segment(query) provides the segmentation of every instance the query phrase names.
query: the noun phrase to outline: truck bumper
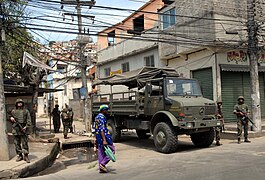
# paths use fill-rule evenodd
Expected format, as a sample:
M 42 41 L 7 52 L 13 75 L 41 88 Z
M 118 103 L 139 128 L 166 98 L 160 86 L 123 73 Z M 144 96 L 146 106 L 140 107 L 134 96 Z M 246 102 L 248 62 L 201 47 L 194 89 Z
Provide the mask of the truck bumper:
M 221 125 L 221 121 L 218 119 L 214 119 L 210 120 L 204 120 L 188 121 L 179 121 L 179 127 L 183 129 L 196 129 L 205 128 L 216 127 Z

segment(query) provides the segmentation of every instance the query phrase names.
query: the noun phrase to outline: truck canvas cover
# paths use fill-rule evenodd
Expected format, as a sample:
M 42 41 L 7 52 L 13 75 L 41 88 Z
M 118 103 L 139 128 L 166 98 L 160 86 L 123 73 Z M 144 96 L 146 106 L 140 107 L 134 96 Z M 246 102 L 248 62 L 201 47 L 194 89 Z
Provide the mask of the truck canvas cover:
M 128 72 L 121 74 L 115 74 L 115 75 L 104 78 L 98 79 L 94 81 L 93 86 L 100 85 L 124 85 L 131 89 L 132 88 L 137 88 L 135 87 L 141 88 L 145 86 L 146 82 L 155 78 L 163 77 L 161 76 L 163 75 L 177 77 L 179 77 L 179 75 L 174 68 L 160 68 L 148 67 L 144 67 L 139 69 Z

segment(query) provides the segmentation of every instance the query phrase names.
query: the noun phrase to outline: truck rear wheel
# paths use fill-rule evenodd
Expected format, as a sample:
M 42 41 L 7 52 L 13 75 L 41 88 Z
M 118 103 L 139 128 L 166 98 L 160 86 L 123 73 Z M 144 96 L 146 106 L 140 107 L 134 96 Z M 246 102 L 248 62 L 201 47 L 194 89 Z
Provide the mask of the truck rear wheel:
M 157 124 L 156 123 L 153 134 L 154 138 L 154 142 L 156 147 L 159 152 L 166 153 L 172 153 L 176 151 L 178 146 L 178 138 L 174 130 L 173 129 L 172 125 L 169 124 L 165 122 L 161 122 Z
M 191 139 L 194 145 L 201 148 L 209 147 L 212 144 L 214 140 L 214 130 L 212 127 L 209 131 L 193 134 L 191 135 Z
M 117 127 L 116 126 L 112 120 L 110 120 L 109 122 L 108 120 L 107 126 L 109 127 L 107 127 L 112 135 L 112 138 L 113 142 L 117 142 L 120 141 L 121 137 L 121 130 Z
M 152 135 L 146 134 L 150 132 L 149 130 L 148 130 L 136 130 L 137 135 L 139 139 L 147 139 Z

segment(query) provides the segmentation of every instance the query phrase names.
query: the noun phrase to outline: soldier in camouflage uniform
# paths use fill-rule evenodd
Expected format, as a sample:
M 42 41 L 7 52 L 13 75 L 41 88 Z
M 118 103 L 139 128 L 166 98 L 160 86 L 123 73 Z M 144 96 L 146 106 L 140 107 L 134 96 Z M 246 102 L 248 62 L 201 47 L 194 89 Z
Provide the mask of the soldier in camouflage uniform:
M 70 123 L 70 127 L 69 125 L 70 131 L 72 134 L 73 132 L 73 118 L 74 114 L 71 107 L 68 109 L 68 116 Z
M 239 96 L 238 99 L 238 105 L 237 103 L 234 107 L 234 114 L 238 115 L 237 116 L 237 125 L 238 135 L 237 133 L 238 139 L 238 144 L 242 143 L 241 142 L 242 128 L 244 128 L 244 132 L 245 142 L 249 143 L 252 142 L 248 140 L 248 120 L 244 121 L 242 121 L 242 117 L 243 119 L 244 115 L 248 115 L 249 113 L 248 105 L 244 103 L 244 98 L 243 96 Z
M 221 125 L 216 127 L 215 131 L 216 133 L 216 145 L 218 146 L 222 145 L 220 142 L 220 138 L 223 125 L 224 122 L 223 117 L 222 107 L 222 103 L 223 102 L 219 101 L 217 103 L 217 118 L 221 120 Z
M 16 150 L 17 156 L 18 154 L 17 162 L 22 160 L 24 159 L 27 163 L 30 163 L 30 161 L 28 157 L 29 152 L 28 139 L 28 134 L 26 130 L 32 125 L 31 118 L 29 111 L 26 109 L 24 109 L 24 103 L 22 99 L 17 99 L 16 102 L 16 109 L 13 109 L 10 114 L 9 118 L 12 123 L 13 123 L 13 127 L 12 132 L 14 136 L 14 142 Z M 24 154 L 24 158 L 23 159 L 23 154 Z M 22 143 L 22 148 L 21 146 Z
M 63 109 L 61 115 L 61 117 L 63 125 L 63 129 L 64 139 L 68 139 L 68 138 L 67 136 L 70 125 L 70 120 L 67 113 L 67 109 Z

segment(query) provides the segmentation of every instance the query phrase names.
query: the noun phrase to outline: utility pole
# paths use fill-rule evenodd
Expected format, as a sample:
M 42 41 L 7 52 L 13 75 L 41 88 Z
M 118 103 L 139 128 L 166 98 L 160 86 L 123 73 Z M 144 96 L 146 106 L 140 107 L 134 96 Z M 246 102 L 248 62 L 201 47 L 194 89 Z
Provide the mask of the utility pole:
M 87 62 L 85 58 L 84 57 L 83 52 L 84 46 L 86 43 L 82 35 L 82 22 L 81 5 L 85 5 L 90 6 L 90 9 L 95 3 L 95 1 L 94 0 L 88 1 L 82 1 L 78 0 L 74 1 L 68 0 L 62 0 L 62 4 L 76 4 L 77 14 L 64 13 L 66 14 L 64 15 L 70 15 L 74 16 L 76 15 L 78 19 L 79 45 L 79 53 L 81 65 L 81 73 L 82 83 L 82 87 L 85 93 L 84 94 L 83 104 L 84 106 L 84 111 L 83 115 L 84 115 L 83 119 L 85 123 L 85 129 L 89 132 L 91 132 L 91 120 L 90 116 L 89 109 L 91 109 L 91 106 L 89 106 L 88 92 L 87 83 L 86 68 L 87 70 Z M 94 16 L 93 16 L 87 16 L 85 17 L 94 18 Z
M 261 132 L 262 128 L 261 119 L 260 98 L 259 85 L 258 62 L 258 37 L 257 39 L 258 26 L 257 22 L 255 20 L 255 0 L 247 0 L 247 5 L 248 5 L 247 9 L 248 19 L 247 25 L 248 33 L 248 54 L 250 62 L 250 70 L 251 90 L 251 107 L 250 109 L 252 114 L 252 118 L 257 127 L 256 129 L 254 126 L 254 131 L 259 132 Z
M 3 80 L 2 61 L 2 50 L 3 50 L 2 46 L 4 45 L 5 37 L 5 30 L 3 24 L 4 17 L 3 8 L 3 4 L 0 4 L 1 12 L 0 23 L 1 29 L 0 56 L 0 145 L 0 161 L 3 160 L 9 160 L 10 158 L 9 145 L 7 131 L 6 112 L 5 105 L 4 86 Z

